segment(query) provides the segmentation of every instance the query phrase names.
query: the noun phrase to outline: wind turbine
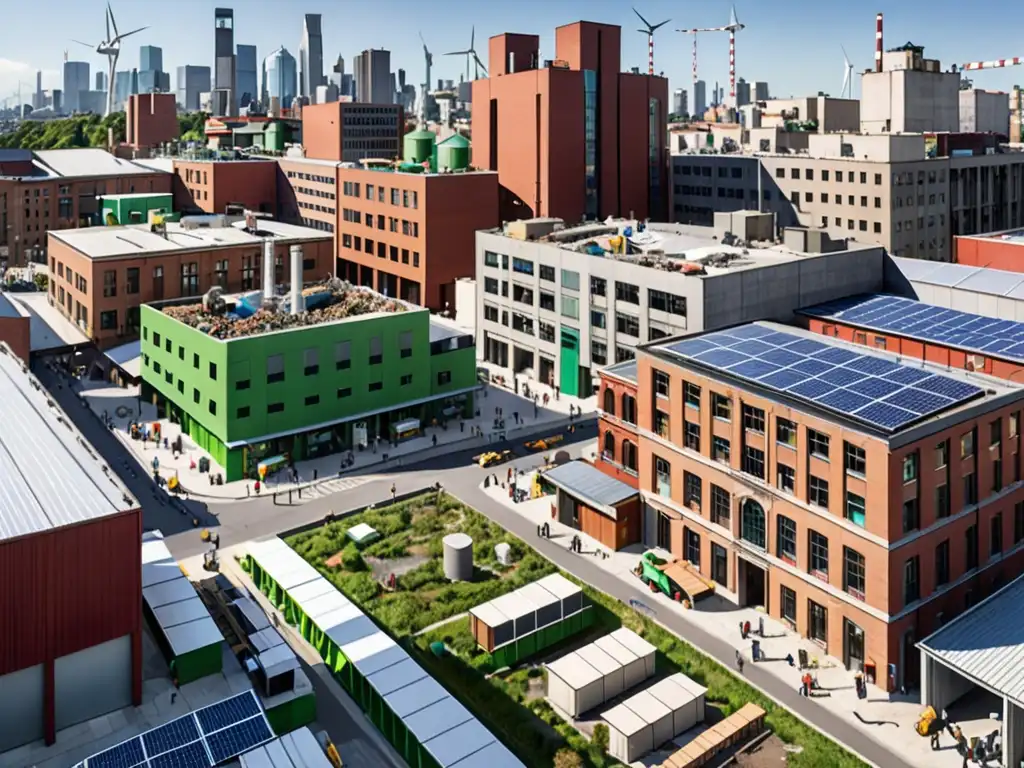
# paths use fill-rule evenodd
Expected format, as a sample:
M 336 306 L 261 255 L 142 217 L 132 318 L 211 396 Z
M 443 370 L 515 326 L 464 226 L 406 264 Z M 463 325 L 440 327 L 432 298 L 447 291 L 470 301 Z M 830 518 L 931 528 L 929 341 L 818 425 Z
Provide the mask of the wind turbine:
M 649 54 L 649 75 L 654 76 L 654 32 L 661 27 L 668 23 L 671 20 L 666 20 L 656 25 L 652 25 L 633 7 L 634 12 L 642 22 L 645 28 L 637 30 L 648 36 Z
M 427 124 L 427 100 L 431 84 L 431 71 L 433 60 L 433 55 L 429 50 L 421 33 L 419 33 L 419 37 L 423 46 L 425 61 L 425 82 L 421 90 L 420 98 L 419 119 L 421 130 L 425 129 Z
M 457 56 L 462 55 L 466 56 L 466 79 L 469 80 L 470 70 L 471 63 L 475 64 L 474 79 L 479 79 L 479 74 L 481 69 L 487 76 L 487 70 L 479 58 L 475 49 L 475 24 L 471 30 L 471 43 L 468 49 L 460 51 L 451 52 L 444 55 L 449 56 Z
M 846 52 L 845 47 L 841 46 L 844 58 L 844 73 L 843 86 L 841 91 L 840 98 L 853 99 L 853 74 L 854 66 L 850 61 Z
M 95 47 L 96 53 L 107 56 L 108 62 L 108 75 L 106 108 L 105 115 L 109 116 L 113 111 L 114 95 L 114 82 L 117 62 L 121 48 L 121 44 L 124 39 L 148 28 L 148 25 L 123 34 L 119 33 L 111 6 L 108 1 L 105 17 L 106 27 L 106 36 L 102 42 Z M 92 48 L 92 45 L 74 39 L 73 42 Z

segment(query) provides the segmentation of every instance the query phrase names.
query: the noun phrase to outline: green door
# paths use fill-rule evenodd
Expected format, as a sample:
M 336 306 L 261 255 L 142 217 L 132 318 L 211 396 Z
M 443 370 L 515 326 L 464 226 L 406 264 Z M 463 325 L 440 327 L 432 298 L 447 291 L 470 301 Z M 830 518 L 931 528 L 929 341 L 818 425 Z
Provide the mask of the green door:
M 561 327 L 560 369 L 559 377 L 561 393 L 575 397 L 579 395 L 578 376 L 579 358 L 579 331 L 571 328 Z

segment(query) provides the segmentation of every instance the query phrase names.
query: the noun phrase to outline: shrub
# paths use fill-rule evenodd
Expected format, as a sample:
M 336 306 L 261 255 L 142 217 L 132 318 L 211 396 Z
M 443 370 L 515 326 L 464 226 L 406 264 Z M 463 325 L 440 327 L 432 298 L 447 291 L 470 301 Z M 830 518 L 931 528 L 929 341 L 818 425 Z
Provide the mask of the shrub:
M 343 550 L 341 560 L 342 566 L 345 570 L 354 573 L 368 570 L 366 564 L 357 546 L 354 542 L 350 542 Z
M 602 755 L 607 754 L 610 740 L 610 733 L 607 725 L 603 723 L 599 723 L 594 726 L 593 733 L 592 742 L 600 751 Z
M 553 764 L 554 768 L 583 768 L 584 764 L 582 758 L 578 753 L 567 748 L 564 748 L 555 753 Z

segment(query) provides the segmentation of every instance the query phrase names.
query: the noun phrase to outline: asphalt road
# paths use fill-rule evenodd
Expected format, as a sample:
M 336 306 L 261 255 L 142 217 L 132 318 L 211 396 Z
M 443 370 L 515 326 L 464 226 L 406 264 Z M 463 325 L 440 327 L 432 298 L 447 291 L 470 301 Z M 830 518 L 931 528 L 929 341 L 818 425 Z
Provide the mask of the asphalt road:
M 392 482 L 399 494 L 431 486 L 438 481 L 448 491 L 532 545 L 555 564 L 603 592 L 625 602 L 633 598 L 650 604 L 650 595 L 602 569 L 586 555 L 578 555 L 550 540 L 536 538 L 536 528 L 530 521 L 485 494 L 479 486 L 486 472 L 470 462 L 472 451 L 455 452 L 399 470 L 389 476 L 333 495 L 290 505 L 278 505 L 269 497 L 246 501 L 209 504 L 187 502 L 187 515 L 168 502 L 120 443 L 66 386 L 53 392 L 84 433 L 142 503 L 146 528 L 160 528 L 168 538 L 167 544 L 176 557 L 183 558 L 201 553 L 205 549 L 191 520 L 196 517 L 199 527 L 217 528 L 223 546 L 268 536 L 323 518 L 328 512 L 339 512 L 388 499 Z M 748 662 L 743 673 L 748 680 L 817 729 L 831 736 L 872 764 L 889 768 L 913 768 L 896 754 L 820 704 L 799 695 L 795 688 Z M 729 644 L 666 610 L 654 616 L 664 626 L 731 669 L 734 665 L 735 651 Z M 595 425 L 578 428 L 572 442 L 561 447 L 578 456 L 580 444 L 597 436 Z M 540 464 L 539 454 L 518 459 L 512 465 L 524 468 Z M 500 475 L 507 464 L 496 470 Z

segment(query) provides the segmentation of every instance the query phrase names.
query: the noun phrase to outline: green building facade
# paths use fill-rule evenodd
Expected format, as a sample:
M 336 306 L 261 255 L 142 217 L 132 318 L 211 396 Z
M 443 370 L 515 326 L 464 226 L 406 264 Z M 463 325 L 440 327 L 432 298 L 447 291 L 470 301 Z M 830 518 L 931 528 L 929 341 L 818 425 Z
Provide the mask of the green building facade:
M 169 193 L 133 193 L 135 194 L 112 195 L 102 196 L 100 204 L 100 212 L 101 224 L 109 226 L 123 226 L 148 223 L 149 211 L 158 211 L 163 213 L 166 221 L 177 221 L 181 215 L 173 213 L 173 195 Z
M 225 471 L 225 481 L 256 477 L 259 462 L 283 457 L 299 461 L 355 448 L 362 435 L 371 443 L 377 435 L 382 441 L 397 436 L 393 427 L 414 418 L 424 424 L 471 415 L 477 382 L 473 336 L 433 325 L 428 311 L 414 306 L 402 312 L 372 314 L 222 340 L 163 313 L 162 306 L 195 303 L 195 298 L 141 307 L 143 397 L 157 405 L 160 415 L 175 420 Z

